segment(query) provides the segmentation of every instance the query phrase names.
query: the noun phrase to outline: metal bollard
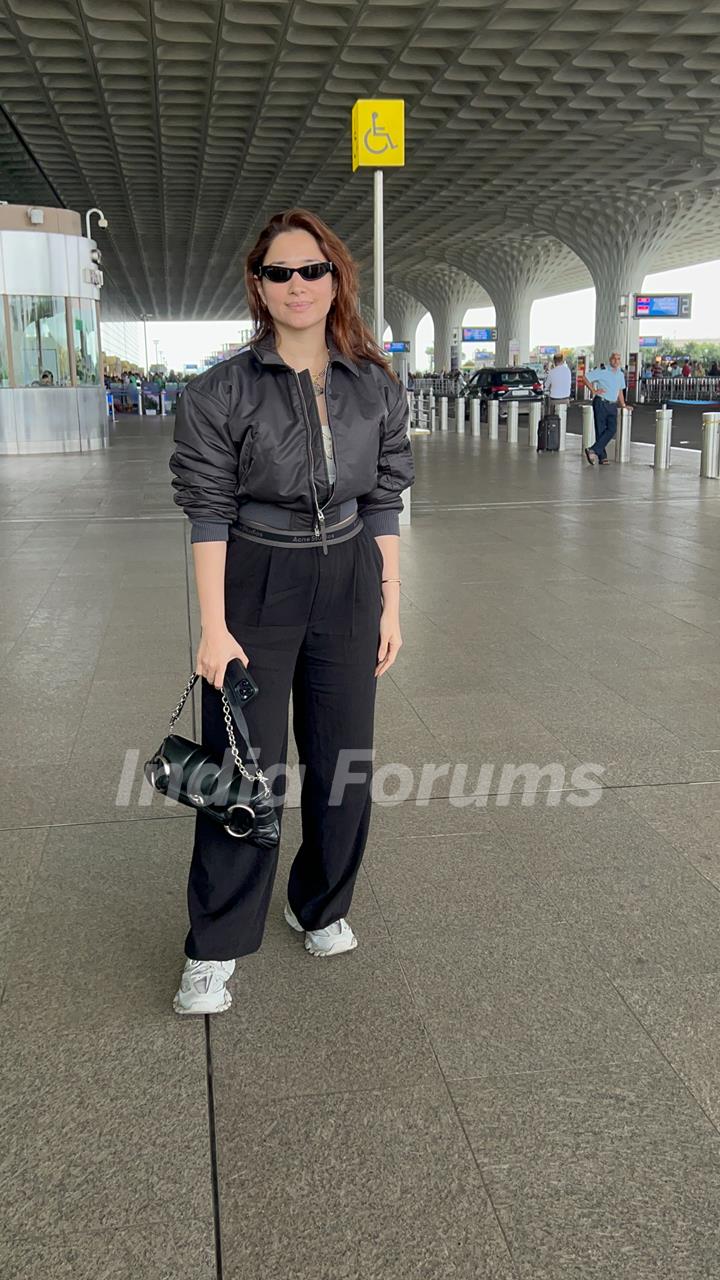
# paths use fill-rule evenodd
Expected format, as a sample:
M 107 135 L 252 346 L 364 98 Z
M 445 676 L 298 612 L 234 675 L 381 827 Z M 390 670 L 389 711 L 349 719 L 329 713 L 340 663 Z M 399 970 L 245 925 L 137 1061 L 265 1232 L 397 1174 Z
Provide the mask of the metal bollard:
M 538 400 L 529 405 L 528 424 L 528 447 L 537 450 L 538 436 L 538 428 L 541 415 L 542 405 Z
M 455 420 L 457 433 L 461 434 L 465 434 L 465 411 L 466 403 L 464 397 L 458 396 L 455 403 Z
M 436 430 L 436 402 L 434 394 L 429 393 L 429 401 L 428 424 L 430 431 L 433 432 Z
M 444 432 L 448 432 L 448 399 L 446 395 L 442 395 L 440 399 L 439 430 Z
M 656 434 L 654 457 L 654 469 L 668 469 L 671 465 L 672 429 L 672 410 L 664 407 L 655 412 Z
M 470 402 L 470 416 L 471 432 L 472 436 L 480 437 L 481 433 L 480 412 L 480 400 L 477 398 L 472 398 Z
M 630 408 L 620 409 L 618 417 L 618 429 L 614 441 L 614 462 L 619 463 L 629 462 L 630 457 L 632 413 Z
M 702 434 L 700 475 L 704 478 L 720 478 L 720 412 L 707 412 L 702 414 Z
M 582 418 L 582 450 L 591 449 L 596 437 L 594 415 L 592 403 L 583 403 L 581 406 Z
M 407 391 L 407 398 L 409 413 L 409 420 L 410 424 L 412 426 L 415 412 L 415 393 L 412 391 Z
M 487 415 L 489 439 L 494 440 L 499 440 L 499 404 L 497 400 L 493 399 L 487 399 Z
M 161 389 L 160 392 L 160 416 L 167 416 L 167 403 L 165 390 Z
M 511 401 L 508 405 L 507 428 L 507 442 L 515 444 L 518 442 L 518 423 L 519 407 L 517 401 Z
M 557 414 L 560 420 L 559 437 L 559 450 L 563 452 L 566 448 L 567 422 L 567 404 L 561 404 L 557 406 Z

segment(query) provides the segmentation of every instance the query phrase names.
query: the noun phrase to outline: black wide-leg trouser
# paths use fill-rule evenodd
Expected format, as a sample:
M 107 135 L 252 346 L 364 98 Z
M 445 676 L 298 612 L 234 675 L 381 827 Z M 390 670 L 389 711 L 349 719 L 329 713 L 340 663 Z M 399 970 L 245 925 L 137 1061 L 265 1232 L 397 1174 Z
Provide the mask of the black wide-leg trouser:
M 294 733 L 303 777 L 301 792 L 302 840 L 290 870 L 287 900 L 301 924 L 308 929 L 323 928 L 347 914 L 369 831 L 372 746 L 381 595 L 382 557 L 374 538 L 365 529 L 345 542 L 329 543 L 327 556 L 318 548 L 275 547 L 238 538 L 228 543 L 225 584 L 226 623 L 244 649 L 260 692 L 245 708 L 252 743 L 263 771 L 277 770 L 273 788 L 281 816 L 288 737 L 289 700 L 292 694 Z M 188 888 L 190 927 L 184 951 L 193 959 L 234 959 L 260 948 L 277 867 L 278 850 L 268 851 L 228 835 L 222 826 L 198 813 Z M 219 691 L 202 680 L 202 743 L 221 759 L 228 746 Z M 329 804 L 333 789 L 349 774 L 352 780 L 339 790 L 340 804 Z

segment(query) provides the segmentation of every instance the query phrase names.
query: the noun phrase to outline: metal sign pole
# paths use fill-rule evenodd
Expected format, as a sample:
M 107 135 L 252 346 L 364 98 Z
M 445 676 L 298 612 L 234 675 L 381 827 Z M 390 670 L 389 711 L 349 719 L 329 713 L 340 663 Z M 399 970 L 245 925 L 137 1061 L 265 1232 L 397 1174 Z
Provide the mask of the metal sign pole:
M 384 239 L 383 210 L 383 170 L 378 168 L 374 172 L 374 302 L 375 336 L 377 343 L 382 350 L 384 330 Z

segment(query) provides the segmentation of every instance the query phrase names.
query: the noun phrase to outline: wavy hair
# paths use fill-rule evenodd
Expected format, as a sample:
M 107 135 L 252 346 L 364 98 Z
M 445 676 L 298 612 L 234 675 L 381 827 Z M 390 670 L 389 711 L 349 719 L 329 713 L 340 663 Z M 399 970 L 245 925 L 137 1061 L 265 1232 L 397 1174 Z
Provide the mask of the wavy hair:
M 282 233 L 299 229 L 306 231 L 317 241 L 324 259 L 333 263 L 336 293 L 327 316 L 327 327 L 335 345 L 342 354 L 356 361 L 367 360 L 381 367 L 397 380 L 386 356 L 359 314 L 359 280 L 357 266 L 343 241 L 318 217 L 310 211 L 302 208 L 294 208 L 273 216 L 261 232 L 246 261 L 245 280 L 249 308 L 256 330 L 253 341 L 259 341 L 274 333 L 272 318 L 259 292 L 255 273 L 263 263 L 268 250 L 275 238 Z

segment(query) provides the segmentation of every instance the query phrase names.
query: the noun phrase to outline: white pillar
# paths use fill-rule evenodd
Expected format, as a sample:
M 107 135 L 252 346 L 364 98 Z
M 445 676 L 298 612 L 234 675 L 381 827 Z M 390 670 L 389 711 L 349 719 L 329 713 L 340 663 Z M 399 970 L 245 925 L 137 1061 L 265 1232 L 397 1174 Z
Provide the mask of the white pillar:
M 519 344 L 518 364 L 526 364 L 529 358 L 530 346 L 530 315 L 533 297 L 523 289 L 515 288 L 508 292 L 499 292 L 495 295 L 497 336 L 496 351 L 496 364 L 502 365 L 511 363 L 511 344 L 515 343 Z

